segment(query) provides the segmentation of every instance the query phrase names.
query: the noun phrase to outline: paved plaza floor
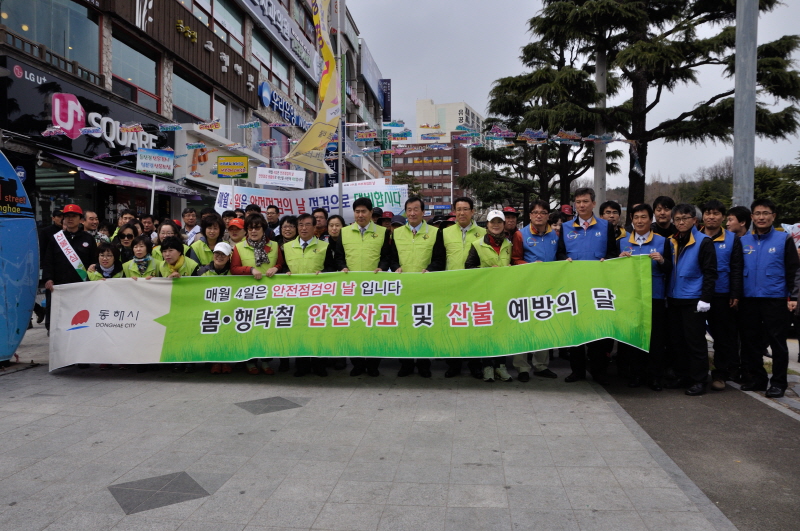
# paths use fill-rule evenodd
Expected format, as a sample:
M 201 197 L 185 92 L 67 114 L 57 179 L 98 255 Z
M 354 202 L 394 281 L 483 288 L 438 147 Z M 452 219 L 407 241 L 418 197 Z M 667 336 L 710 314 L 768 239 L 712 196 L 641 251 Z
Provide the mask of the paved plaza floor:
M 562 379 L 488 384 L 467 376 L 447 380 L 436 363 L 433 378 L 396 378 L 397 362 L 386 361 L 380 377 L 349 377 L 346 371 L 332 372 L 328 378 L 233 374 L 150 372 L 68 368 L 51 373 L 43 366 L 0 376 L 0 530 L 298 530 L 504 530 L 720 530 L 736 528 L 602 387 L 588 382 L 566 385 Z

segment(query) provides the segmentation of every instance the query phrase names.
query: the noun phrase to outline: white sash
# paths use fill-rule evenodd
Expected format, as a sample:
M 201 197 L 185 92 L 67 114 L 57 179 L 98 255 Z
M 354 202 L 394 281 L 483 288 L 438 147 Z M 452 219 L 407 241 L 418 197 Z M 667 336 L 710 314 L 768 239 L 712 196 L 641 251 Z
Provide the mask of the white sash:
M 81 260 L 68 241 L 66 236 L 63 231 L 60 231 L 55 234 L 55 239 L 61 251 L 62 251 L 83 281 L 87 281 L 88 275 L 86 269 Z

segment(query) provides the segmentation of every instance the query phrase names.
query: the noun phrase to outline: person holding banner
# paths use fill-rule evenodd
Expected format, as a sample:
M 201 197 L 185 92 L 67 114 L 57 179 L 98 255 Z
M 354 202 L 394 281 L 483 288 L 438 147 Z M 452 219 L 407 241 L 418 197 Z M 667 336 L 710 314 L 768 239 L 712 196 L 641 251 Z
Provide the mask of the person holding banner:
M 487 216 L 487 233 L 482 239 L 473 242 L 465 263 L 465 269 L 492 267 L 503 267 L 511 265 L 511 257 L 512 245 L 506 236 L 506 218 L 503 212 L 496 210 L 491 210 Z M 480 360 L 482 366 L 483 378 L 484 382 L 494 382 L 495 378 L 505 382 L 511 382 L 512 378 L 507 371 L 504 357 L 485 357 Z
M 197 276 L 225 276 L 230 275 L 230 259 L 232 252 L 232 248 L 227 242 L 220 242 L 215 245 L 213 252 L 213 258 L 211 262 L 198 270 Z
M 158 263 L 158 276 L 166 278 L 177 279 L 183 276 L 185 277 L 194 276 L 199 266 L 195 261 L 189 258 L 184 255 L 184 245 L 179 237 L 167 237 L 161 245 L 161 253 L 163 257 L 163 261 Z
M 134 239 L 133 244 L 133 259 L 123 264 L 123 273 L 125 277 L 134 279 L 141 278 L 150 278 L 154 276 L 158 276 L 158 260 L 152 259 L 152 241 L 148 235 L 144 234 Z
M 445 253 L 446 270 L 456 270 L 463 269 L 473 242 L 482 240 L 487 230 L 479 226 L 474 221 L 474 203 L 472 199 L 466 196 L 455 199 L 454 204 L 456 223 L 437 232 L 437 240 L 435 246 L 443 248 Z M 445 374 L 445 379 L 460 375 L 462 368 L 462 359 L 447 359 L 448 368 Z M 482 378 L 482 368 L 478 360 L 470 359 L 467 364 L 472 376 L 478 379 Z
M 261 280 L 263 276 L 272 277 L 283 268 L 283 257 L 279 245 L 271 240 L 271 231 L 267 230 L 267 223 L 261 213 L 249 214 L 245 221 L 245 227 L 247 236 L 234 247 L 231 262 L 231 272 L 235 275 L 252 275 L 254 279 Z M 256 361 L 250 360 L 246 365 L 248 373 L 255 375 L 259 373 Z M 268 358 L 261 358 L 261 367 L 265 375 L 271 375 L 275 372 L 267 365 Z
M 352 204 L 355 219 L 354 223 L 342 229 L 341 235 L 334 251 L 339 260 L 343 260 L 346 265 L 342 272 L 357 271 L 372 271 L 376 273 L 391 269 L 396 271 L 399 267 L 396 250 L 392 241 L 390 232 L 372 222 L 372 215 L 373 207 L 371 199 L 367 197 L 359 197 Z M 366 372 L 369 376 L 376 377 L 380 374 L 378 369 L 380 362 L 380 358 L 350 358 L 354 366 L 349 375 L 358 376 Z
M 542 200 L 535 200 L 530 208 L 529 213 L 530 223 L 514 233 L 512 241 L 512 265 L 518 265 L 532 263 L 552 262 L 556 260 L 556 256 L 559 234 L 549 225 L 549 204 Z M 549 362 L 549 350 L 539 350 L 531 353 L 534 364 L 534 376 L 548 378 L 557 378 L 556 374 L 548 368 Z M 513 366 L 518 372 L 518 382 L 529 382 L 531 366 L 526 352 L 513 356 Z
M 405 210 L 408 222 L 393 232 L 393 239 L 398 257 L 400 267 L 395 270 L 396 273 L 410 272 L 421 273 L 444 270 L 446 263 L 446 254 L 443 246 L 436 247 L 435 243 L 437 239 L 438 229 L 427 224 L 423 218 L 425 204 L 420 196 L 410 196 L 405 203 Z M 416 359 L 405 358 L 400 360 L 400 369 L 397 376 L 404 377 L 413 373 L 415 364 L 420 376 L 426 378 L 431 378 L 431 362 L 430 358 Z
M 97 247 L 94 237 L 82 230 L 80 225 L 83 214 L 81 207 L 75 204 L 68 204 L 62 209 L 64 229 L 55 233 L 45 245 L 45 253 L 42 262 L 42 279 L 45 283 L 46 293 L 46 315 L 45 324 L 49 336 L 50 322 L 51 296 L 54 286 L 85 281 L 88 277 L 85 264 L 93 262 L 97 255 Z
M 595 200 L 595 191 L 590 188 L 580 188 L 575 191 L 574 200 L 577 213 L 575 218 L 563 223 L 558 244 L 557 259 L 570 262 L 574 260 L 587 260 L 600 261 L 618 257 L 617 243 L 614 228 L 605 220 L 594 216 Z M 587 350 L 590 366 L 590 371 L 594 380 L 601 385 L 609 384 L 606 371 L 609 362 L 603 339 L 570 349 L 570 364 L 572 372 L 565 378 L 565 382 L 570 383 L 586 379 L 586 364 Z
M 345 268 L 346 264 L 342 261 L 337 264 L 335 260 L 332 246 L 316 237 L 316 221 L 311 214 L 305 213 L 297 217 L 299 237 L 281 246 L 286 263 L 285 274 L 318 274 L 322 272 L 334 272 Z M 311 372 L 322 377 L 327 376 L 326 365 L 327 359 L 317 357 L 298 357 L 295 362 L 295 377 L 301 377 Z
M 217 243 L 222 241 L 221 237 L 225 230 L 225 225 L 222 219 L 215 213 L 212 215 L 208 215 L 201 218 L 200 228 L 200 234 L 190 246 L 190 250 L 188 256 L 202 266 L 207 265 L 212 262 L 214 257 L 213 250 Z
M 664 368 L 667 314 L 666 303 L 666 284 L 672 270 L 672 248 L 667 238 L 657 234 L 651 230 L 651 221 L 653 217 L 653 209 L 647 204 L 639 204 L 631 209 L 633 232 L 620 242 L 620 257 L 648 255 L 651 260 L 652 282 L 652 311 L 650 344 L 649 353 L 620 342 L 618 348 L 620 355 L 624 355 L 631 365 L 631 375 L 627 386 L 633 388 L 641 386 L 642 381 L 646 381 L 648 387 L 654 391 L 662 391 L 661 379 Z
M 111 244 L 106 242 L 101 242 L 98 246 L 97 250 L 98 254 L 96 262 L 89 266 L 87 270 L 89 281 L 104 280 L 110 278 L 120 278 L 123 276 L 122 265 L 119 258 L 119 252 L 117 248 Z

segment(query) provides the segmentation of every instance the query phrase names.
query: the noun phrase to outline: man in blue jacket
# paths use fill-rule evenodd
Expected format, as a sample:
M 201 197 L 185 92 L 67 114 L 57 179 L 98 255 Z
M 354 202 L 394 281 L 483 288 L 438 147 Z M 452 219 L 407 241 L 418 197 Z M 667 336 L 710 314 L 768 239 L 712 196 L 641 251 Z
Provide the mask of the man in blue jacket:
M 705 394 L 709 366 L 708 351 L 705 335 L 705 314 L 710 309 L 718 276 L 716 255 L 712 240 L 696 228 L 696 208 L 688 204 L 677 204 L 673 210 L 673 219 L 677 232 L 670 237 L 673 255 L 673 269 L 668 288 L 668 309 L 670 329 L 672 337 L 672 364 L 678 379 L 666 386 L 674 389 L 687 387 L 686 394 L 690 396 Z
M 743 336 L 742 360 L 745 370 L 752 379 L 742 384 L 741 389 L 747 391 L 765 391 L 768 398 L 783 397 L 787 384 L 788 354 L 787 337 L 790 320 L 790 312 L 797 309 L 797 292 L 795 280 L 800 263 L 792 238 L 784 232 L 776 231 L 773 227 L 777 213 L 775 204 L 770 199 L 758 199 L 751 204 L 753 231 L 741 238 L 744 260 L 744 296 L 739 307 L 742 314 Z M 772 377 L 770 380 L 763 365 L 762 350 L 760 346 L 766 337 L 772 352 Z
M 606 220 L 595 217 L 593 211 L 596 205 L 594 189 L 589 188 L 581 188 L 575 191 L 574 198 L 577 215 L 574 219 L 563 223 L 557 246 L 557 260 L 591 260 L 600 261 L 617 257 L 618 253 L 615 231 Z M 586 351 L 588 350 L 590 369 L 593 379 L 602 386 L 609 383 L 606 373 L 609 359 L 604 347 L 604 342 L 600 340 L 570 349 L 571 374 L 565 378 L 565 382 L 570 383 L 586 379 Z

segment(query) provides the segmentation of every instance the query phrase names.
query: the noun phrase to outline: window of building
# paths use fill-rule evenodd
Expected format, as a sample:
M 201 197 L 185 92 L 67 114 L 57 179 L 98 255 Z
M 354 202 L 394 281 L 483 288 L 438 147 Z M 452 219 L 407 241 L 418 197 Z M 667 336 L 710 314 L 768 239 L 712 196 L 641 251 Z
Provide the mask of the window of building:
M 414 157 L 413 159 L 414 163 L 422 163 L 422 158 L 420 157 Z
M 0 23 L 6 26 L 10 31 L 18 34 L 24 38 L 43 45 L 50 51 L 71 61 L 75 61 L 85 68 L 95 73 L 99 71 L 99 34 L 98 17 L 95 12 L 71 0 L 3 0 L 0 4 Z
M 316 112 L 316 107 L 315 103 L 316 95 L 316 89 L 302 76 L 296 72 L 295 76 L 294 99 L 298 106 L 304 109 L 308 112 Z
M 112 39 L 112 91 L 116 94 L 140 105 L 154 112 L 159 112 L 159 99 L 157 95 L 158 68 L 157 55 L 120 30 L 115 28 Z
M 211 91 L 201 87 L 176 72 L 173 75 L 173 104 L 174 108 L 173 119 L 181 123 L 189 123 L 197 121 L 207 121 L 211 114 Z
M 452 161 L 452 157 L 450 156 L 443 156 L 442 161 L 445 163 L 451 163 Z
M 273 53 L 272 70 L 274 75 L 273 77 L 275 82 L 284 92 L 289 93 L 289 61 L 281 54 L 276 52 Z
M 219 134 L 233 142 L 244 143 L 244 130 L 237 126 L 244 123 L 244 110 L 236 104 L 228 102 L 224 97 L 217 95 L 214 97 L 213 120 L 219 119 L 221 127 Z
M 239 53 L 243 55 L 243 29 L 244 17 L 231 0 L 178 0 L 185 6 L 190 9 L 196 18 L 211 29 L 217 35 Z
M 432 171 L 430 170 L 424 170 L 423 172 L 423 176 L 425 177 L 429 177 L 432 176 Z
M 440 174 L 445 176 L 449 176 L 450 174 L 450 169 L 444 169 L 440 171 Z
M 303 1 L 299 0 L 294 0 L 293 11 L 292 16 L 309 41 L 310 42 L 315 42 L 315 27 L 312 15 L 305 7 Z

